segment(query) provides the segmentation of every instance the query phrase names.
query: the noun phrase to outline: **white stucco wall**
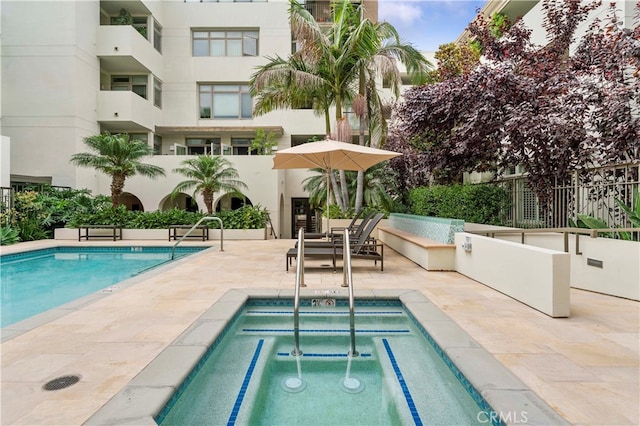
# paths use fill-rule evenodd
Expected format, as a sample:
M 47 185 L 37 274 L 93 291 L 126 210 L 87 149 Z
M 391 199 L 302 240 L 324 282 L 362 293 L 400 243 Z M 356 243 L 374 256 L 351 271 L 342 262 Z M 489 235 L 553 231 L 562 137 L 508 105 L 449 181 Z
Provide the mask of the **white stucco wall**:
M 76 150 L 83 137 L 99 130 L 95 118 L 95 96 L 86 96 L 95 92 L 98 88 L 99 62 L 93 51 L 95 43 L 95 31 L 99 15 L 98 2 L 70 1 L 66 2 L 2 1 L 3 48 L 2 69 L 3 134 L 12 138 L 11 167 L 13 174 L 37 176 L 52 176 L 52 184 L 75 186 L 75 170 L 69 163 L 69 158 Z
M 586 19 L 578 26 L 572 47 L 572 52 L 576 48 L 580 39 L 585 35 L 594 19 L 604 20 L 608 14 L 610 3 L 616 3 L 617 14 L 626 28 L 632 28 L 635 4 L 635 0 L 613 0 L 611 1 L 603 1 L 601 6 L 592 11 Z M 536 45 L 541 46 L 548 44 L 547 32 L 543 27 L 544 12 L 542 8 L 542 1 L 539 1 L 522 19 L 526 27 L 532 30 L 531 39 Z
M 583 289 L 635 300 L 640 300 L 640 242 L 627 241 L 601 237 L 593 238 L 587 235 L 579 236 L 579 254 L 576 253 L 576 235 L 569 235 L 569 251 L 571 271 L 570 283 L 571 287 Z M 560 251 L 564 251 L 564 239 L 561 233 L 534 233 L 525 235 L 525 245 Z M 512 234 L 510 235 L 496 235 L 494 238 L 521 244 L 521 234 Z M 466 224 L 465 229 L 471 231 L 477 231 L 484 225 Z M 588 264 L 588 258 L 602 263 L 602 268 Z M 515 228 L 489 227 L 497 231 Z
M 530 306 L 552 317 L 568 317 L 570 313 L 570 256 L 562 252 L 515 243 L 467 233 L 457 233 L 455 239 L 456 248 L 455 267 L 458 272 L 482 283 Z M 466 251 L 462 247 L 467 237 L 471 242 L 471 251 Z
M 10 138 L 4 136 L 0 136 L 0 187 L 10 187 L 10 175 L 11 171 L 10 162 Z

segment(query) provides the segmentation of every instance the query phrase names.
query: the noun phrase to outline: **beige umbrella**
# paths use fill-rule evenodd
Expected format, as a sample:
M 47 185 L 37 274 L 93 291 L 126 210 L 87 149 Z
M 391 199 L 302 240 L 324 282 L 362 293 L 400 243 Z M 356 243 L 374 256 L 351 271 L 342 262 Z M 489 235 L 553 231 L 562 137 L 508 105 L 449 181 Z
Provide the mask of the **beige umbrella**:
M 279 151 L 274 155 L 274 169 L 323 168 L 327 173 L 327 208 L 329 204 L 329 174 L 332 169 L 339 170 L 364 171 L 376 164 L 400 155 L 400 153 L 353 144 L 326 139 L 321 141 L 306 143 Z M 327 216 L 327 237 L 329 232 L 329 220 Z
M 327 170 L 333 169 L 338 170 L 364 171 L 378 163 L 401 155 L 400 153 L 327 139 L 321 141 L 306 143 L 293 147 L 277 151 L 274 158 L 274 169 L 319 168 Z

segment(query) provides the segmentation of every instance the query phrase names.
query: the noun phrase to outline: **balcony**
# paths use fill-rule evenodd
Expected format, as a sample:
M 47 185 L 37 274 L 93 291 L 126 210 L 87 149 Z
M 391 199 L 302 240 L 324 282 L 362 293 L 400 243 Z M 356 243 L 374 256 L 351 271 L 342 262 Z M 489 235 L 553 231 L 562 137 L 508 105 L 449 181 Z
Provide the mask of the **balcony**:
M 315 19 L 319 23 L 329 23 L 332 21 L 331 10 L 331 6 L 330 1 L 315 1 L 307 1 L 304 3 L 304 7 Z
M 97 37 L 97 55 L 100 59 L 101 67 L 104 71 L 111 73 L 131 73 L 138 72 L 151 73 L 162 79 L 162 56 L 153 46 L 150 42 L 146 39 L 131 25 L 103 25 L 99 27 Z
M 327 25 L 332 22 L 331 5 L 331 1 L 327 0 L 307 0 L 300 3 L 306 8 L 320 25 Z M 374 22 L 378 22 L 378 1 L 364 0 L 351 0 L 354 5 L 364 4 L 364 18 L 369 19 Z
M 155 108 L 149 100 L 145 99 L 133 92 L 129 91 L 100 91 L 98 94 L 98 109 L 97 113 L 98 119 L 103 129 L 112 132 L 147 132 L 155 128 Z

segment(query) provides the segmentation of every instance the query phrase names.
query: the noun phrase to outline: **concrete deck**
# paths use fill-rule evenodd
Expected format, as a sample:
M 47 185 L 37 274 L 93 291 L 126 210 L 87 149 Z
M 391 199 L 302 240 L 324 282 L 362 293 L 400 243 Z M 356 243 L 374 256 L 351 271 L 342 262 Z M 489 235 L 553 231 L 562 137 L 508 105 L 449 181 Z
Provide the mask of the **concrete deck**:
M 295 272 L 285 273 L 285 253 L 294 240 L 268 240 L 263 241 L 225 241 L 225 252 L 218 251 L 218 242 L 211 242 L 213 249 L 151 272 L 122 285 L 114 291 L 72 306 L 50 321 L 23 332 L 17 331 L 10 336 L 3 329 L 2 357 L 1 414 L 0 425 L 81 425 L 115 395 L 166 347 L 229 289 L 258 288 L 292 289 Z M 571 290 L 571 318 L 553 319 L 485 286 L 454 272 L 428 272 L 388 248 L 385 252 L 385 271 L 381 273 L 369 260 L 354 260 L 354 285 L 357 290 L 411 289 L 420 291 L 569 422 L 584 425 L 640 425 L 640 303 L 578 290 Z M 310 289 L 341 289 L 342 274 L 333 274 L 323 261 L 308 260 L 305 278 Z M 59 391 L 43 391 L 42 386 L 51 379 L 68 374 L 80 374 L 80 383 Z M 58 244 L 50 241 L 27 243 L 32 249 Z M 147 245 L 142 241 L 118 241 L 115 245 Z M 18 246 L 2 247 L 3 254 L 17 251 Z M 92 241 L 65 245 L 107 245 Z M 187 242 L 191 245 L 208 244 Z

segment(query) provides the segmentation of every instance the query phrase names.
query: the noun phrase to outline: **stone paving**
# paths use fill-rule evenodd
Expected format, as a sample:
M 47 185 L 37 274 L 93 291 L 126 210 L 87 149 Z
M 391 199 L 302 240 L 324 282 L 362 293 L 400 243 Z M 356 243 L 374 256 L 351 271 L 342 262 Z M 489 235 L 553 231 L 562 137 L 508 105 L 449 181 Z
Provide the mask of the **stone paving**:
M 232 288 L 262 288 L 293 289 L 295 267 L 285 273 L 285 251 L 293 245 L 293 240 L 265 240 L 261 241 L 225 241 L 225 252 L 220 252 L 216 241 L 209 243 L 213 249 L 136 278 L 133 285 L 123 285 L 119 290 L 71 310 L 57 318 L 11 338 L 3 336 L 1 368 L 1 425 L 80 425 L 119 391 L 226 291 Z M 448 315 L 569 422 L 578 425 L 640 425 L 640 304 L 633 301 L 571 289 L 571 318 L 554 319 L 455 272 L 429 272 L 386 247 L 384 273 L 367 260 L 354 260 L 354 282 L 356 297 L 358 289 L 418 289 Z M 325 261 L 308 260 L 305 278 L 309 288 L 341 290 L 342 274 L 333 274 Z M 81 380 L 73 386 L 57 391 L 44 391 L 42 386 L 51 379 L 68 374 L 80 374 Z M 56 245 L 61 242 L 42 241 L 24 244 L 32 248 Z M 167 244 L 163 242 L 122 241 L 115 245 Z M 3 254 L 18 250 L 19 246 L 2 247 Z M 94 242 L 64 243 L 86 245 Z M 208 244 L 188 242 L 192 245 Z

